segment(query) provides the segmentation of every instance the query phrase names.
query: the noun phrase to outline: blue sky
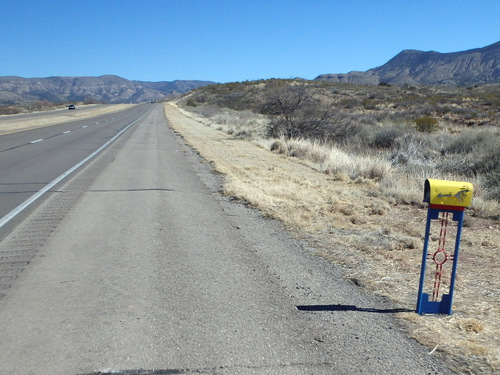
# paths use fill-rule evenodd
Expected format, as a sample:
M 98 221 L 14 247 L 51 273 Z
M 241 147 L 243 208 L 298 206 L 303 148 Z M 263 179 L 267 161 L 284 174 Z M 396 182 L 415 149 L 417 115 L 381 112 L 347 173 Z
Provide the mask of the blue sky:
M 310 79 L 324 73 L 346 73 L 353 70 L 365 70 L 382 65 L 403 49 L 433 50 L 440 52 L 452 52 L 481 47 L 500 41 L 500 0 L 430 0 L 409 1 L 383 0 L 307 0 L 302 1 L 286 0 L 211 0 L 158 0 L 12 1 L 0 0 L 0 76 L 44 77 L 53 76 L 96 76 L 112 74 L 133 80 L 156 81 L 189 80 L 193 79 L 225 82 L 272 78 L 290 78 L 299 77 Z

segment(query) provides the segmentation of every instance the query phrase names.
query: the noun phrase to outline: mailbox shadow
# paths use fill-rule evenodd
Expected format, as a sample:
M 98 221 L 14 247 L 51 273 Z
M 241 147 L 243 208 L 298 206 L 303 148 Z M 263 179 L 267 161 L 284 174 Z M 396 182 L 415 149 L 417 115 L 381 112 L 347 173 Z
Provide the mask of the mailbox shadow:
M 354 305 L 346 305 L 336 304 L 334 305 L 300 305 L 296 306 L 299 311 L 308 311 L 312 312 L 327 311 L 357 311 L 361 312 L 382 313 L 390 313 L 411 312 L 415 312 L 413 310 L 402 308 L 383 309 L 358 307 Z

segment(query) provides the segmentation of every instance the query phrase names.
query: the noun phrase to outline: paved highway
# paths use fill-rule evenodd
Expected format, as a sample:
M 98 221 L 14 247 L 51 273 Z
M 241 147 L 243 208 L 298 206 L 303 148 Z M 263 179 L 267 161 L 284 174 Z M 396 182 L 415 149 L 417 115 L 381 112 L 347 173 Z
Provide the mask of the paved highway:
M 1 219 L 7 220 L 6 215 L 81 161 L 90 155 L 119 133 L 124 128 L 138 119 L 151 109 L 151 105 L 140 105 L 124 111 L 100 116 L 89 119 L 8 134 L 0 135 L 0 226 L 6 225 Z M 11 219 L 18 222 L 22 216 Z M 5 234 L 6 230 L 3 230 L 0 235 Z
M 345 280 L 333 265 L 315 256 L 301 243 L 290 237 L 278 223 L 264 218 L 257 212 L 223 197 L 218 192 L 221 178 L 167 127 L 162 105 L 135 108 L 137 118 L 147 114 L 94 159 L 62 183 L 0 242 L 0 374 L 127 374 L 449 374 L 449 370 L 398 328 L 393 316 L 395 312 L 387 302 L 361 293 L 355 285 Z M 3 144 L 6 155 L 23 149 L 32 154 L 31 163 L 50 156 L 54 164 L 64 164 L 57 170 L 4 181 L 23 182 L 34 191 L 84 155 L 95 149 L 129 123 L 118 119 L 109 131 L 96 124 L 92 145 L 65 140 L 87 130 L 77 126 L 62 127 L 52 133 L 37 133 Z M 78 154 L 71 163 L 56 157 L 67 148 Z M 54 137 L 34 144 L 27 141 L 45 138 L 50 134 Z M 56 141 L 62 138 L 60 151 L 52 150 Z

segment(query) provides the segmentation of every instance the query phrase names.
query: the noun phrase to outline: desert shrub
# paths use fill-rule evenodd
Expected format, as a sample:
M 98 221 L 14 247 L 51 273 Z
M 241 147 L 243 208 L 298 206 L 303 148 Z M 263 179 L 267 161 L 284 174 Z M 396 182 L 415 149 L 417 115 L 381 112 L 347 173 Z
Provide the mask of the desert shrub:
M 465 154 L 475 152 L 481 153 L 485 150 L 493 148 L 500 143 L 500 135 L 496 129 L 490 128 L 485 129 L 467 129 L 458 135 L 452 138 L 443 148 L 443 152 L 454 154 Z
M 373 110 L 377 109 L 377 101 L 372 98 L 366 98 L 362 100 L 362 104 L 365 109 L 369 110 Z
M 284 137 L 288 139 L 297 138 L 306 138 L 332 141 L 338 143 L 345 143 L 349 138 L 354 136 L 359 130 L 358 124 L 354 122 L 351 116 L 335 108 L 334 104 L 320 99 L 314 90 L 309 89 L 304 85 L 294 85 L 290 86 L 277 86 L 270 92 L 261 112 L 271 117 L 267 132 L 268 136 L 274 138 Z
M 390 158 L 394 164 L 403 164 L 426 165 L 430 163 L 432 149 L 433 149 L 432 141 L 428 136 L 414 131 L 412 132 L 408 131 L 395 138 L 394 143 L 394 150 Z
M 340 144 L 346 144 L 349 140 L 354 139 L 359 132 L 361 128 L 360 124 L 355 121 L 353 117 L 345 113 L 340 111 L 335 111 L 329 119 L 329 123 L 326 129 L 326 133 L 324 139 Z
M 469 129 L 458 135 L 444 147 L 444 154 L 440 167 L 443 172 L 463 176 L 469 179 L 478 179 L 478 184 L 477 188 L 484 190 L 483 197 L 485 199 L 500 200 L 500 133 L 491 127 L 490 129 Z
M 87 105 L 95 104 L 99 103 L 99 100 L 91 96 L 87 96 L 86 98 L 85 96 L 83 103 Z
M 500 201 L 500 170 L 498 167 L 497 169 L 493 171 L 489 174 L 486 177 L 485 182 L 485 186 L 488 190 L 486 194 L 487 198 L 495 200 Z
M 269 120 L 266 117 L 253 112 L 249 110 L 244 110 L 240 111 L 227 108 L 219 108 L 213 105 L 198 105 L 195 107 L 189 107 L 186 103 L 186 108 L 189 108 L 189 112 L 196 114 L 198 116 L 203 118 L 203 122 L 207 125 L 242 139 L 249 139 L 264 138 L 265 129 Z
M 438 105 L 435 110 L 438 115 L 442 116 L 447 114 L 451 112 L 452 111 L 450 106 L 446 105 Z
M 199 89 L 197 90 L 192 92 L 188 98 L 184 100 L 184 104 L 190 103 L 189 105 L 193 107 L 195 107 L 199 104 L 203 104 L 207 103 L 211 101 L 211 97 L 208 91 L 204 91 Z
M 279 154 L 286 154 L 287 152 L 287 147 L 285 142 L 282 141 L 284 140 L 279 139 L 281 140 L 275 140 L 270 146 L 270 151 L 275 152 Z
M 193 108 L 195 112 L 206 118 L 211 118 L 219 114 L 220 113 L 220 109 L 213 105 L 201 105 L 194 108 Z
M 395 171 L 390 178 L 386 178 L 381 181 L 380 188 L 383 193 L 386 197 L 391 198 L 400 203 L 409 204 L 422 205 L 423 191 L 423 182 L 428 178 L 440 178 L 443 176 L 437 175 L 435 169 L 430 167 L 421 165 L 409 164 L 410 165 L 399 166 Z
M 272 88 L 261 111 L 263 114 L 271 116 L 271 121 L 268 130 L 268 135 L 274 138 L 278 138 L 283 136 L 289 139 L 304 136 L 307 131 L 311 133 L 319 131 L 322 124 L 313 122 L 311 118 L 306 118 L 310 115 L 313 115 L 314 110 L 312 100 L 312 94 L 304 85 L 290 86 L 278 85 Z
M 377 131 L 374 136 L 373 140 L 370 142 L 370 146 L 374 148 L 378 148 L 389 149 L 394 147 L 396 143 L 396 139 L 402 135 L 402 132 L 398 130 L 389 128 L 385 129 L 385 128 Z
M 7 106 L 0 106 L 0 115 L 12 115 L 21 113 L 23 111 L 17 106 L 9 105 Z
M 474 164 L 473 168 L 475 173 L 483 176 L 484 182 L 484 186 L 487 190 L 486 197 L 492 199 L 500 200 L 500 141 L 497 146 L 486 153 Z
M 414 121 L 417 130 L 421 132 L 430 133 L 437 131 L 439 129 L 438 125 L 438 121 L 434 117 L 427 115 L 424 116 L 416 119 Z
M 497 148 L 492 149 L 481 157 L 476 164 L 476 172 L 483 174 L 488 174 L 498 172 L 500 171 L 500 143 Z
M 440 170 L 445 173 L 463 176 L 469 178 L 473 177 L 477 175 L 477 171 L 476 166 L 478 161 L 476 156 L 472 154 L 467 154 L 458 156 L 456 155 L 450 155 L 450 157 L 444 158 L 440 164 Z
M 348 99 L 343 99 L 339 102 L 339 106 L 344 109 L 349 110 L 362 106 L 359 100 L 354 98 L 346 98 Z
M 29 106 L 31 110 L 38 111 L 48 110 L 54 108 L 54 104 L 50 102 L 47 100 L 37 100 L 32 103 Z
M 287 139 L 282 137 L 270 146 L 271 150 L 278 153 L 310 161 L 316 164 L 316 168 L 320 171 L 342 179 L 345 177 L 354 180 L 359 178 L 376 180 L 379 181 L 390 176 L 393 170 L 391 163 L 381 157 L 354 154 L 335 146 L 305 139 Z
M 236 110 L 241 110 L 249 108 L 250 104 L 246 97 L 245 93 L 238 91 L 234 91 L 236 92 L 231 92 L 219 98 L 216 102 L 217 106 L 224 108 L 228 108 Z

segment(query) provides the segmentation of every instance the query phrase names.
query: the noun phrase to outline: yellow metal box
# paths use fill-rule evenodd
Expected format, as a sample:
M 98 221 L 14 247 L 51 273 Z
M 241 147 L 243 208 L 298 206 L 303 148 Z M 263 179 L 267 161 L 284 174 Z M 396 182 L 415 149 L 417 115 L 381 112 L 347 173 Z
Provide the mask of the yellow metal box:
M 461 207 L 470 207 L 473 193 L 473 187 L 471 183 L 465 182 L 451 181 L 431 179 L 427 179 L 425 182 L 424 191 L 424 201 L 434 205 L 452 206 Z

